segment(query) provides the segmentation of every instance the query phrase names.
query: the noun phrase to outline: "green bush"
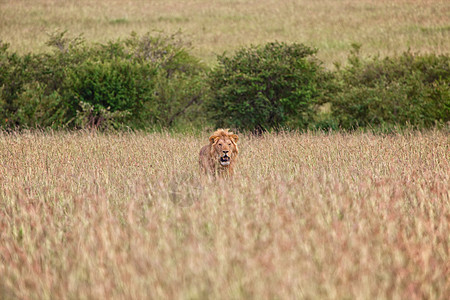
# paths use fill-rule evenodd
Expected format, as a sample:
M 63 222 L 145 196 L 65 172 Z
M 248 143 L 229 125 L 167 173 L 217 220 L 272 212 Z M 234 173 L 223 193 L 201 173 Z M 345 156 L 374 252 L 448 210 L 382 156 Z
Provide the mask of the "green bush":
M 93 117 L 106 109 L 115 112 L 128 112 L 130 117 L 127 124 L 132 127 L 144 127 L 147 122 L 153 121 L 149 119 L 143 119 L 144 114 L 143 110 L 145 103 L 153 103 L 154 85 L 153 79 L 156 75 L 156 69 L 146 64 L 139 64 L 123 59 L 116 58 L 115 60 L 109 61 L 94 61 L 88 60 L 70 69 L 63 84 L 64 95 L 69 103 L 69 116 L 75 116 L 80 107 L 80 102 L 90 104 L 93 108 Z
M 219 66 L 211 72 L 210 81 L 212 97 L 208 103 L 207 108 L 217 126 L 223 126 L 255 131 L 266 130 L 279 127 L 306 128 L 314 119 L 317 106 L 324 96 L 324 85 L 326 74 L 319 61 L 314 58 L 315 50 L 301 44 L 275 43 L 240 49 L 232 57 L 218 56 Z
M 181 120 L 186 121 L 199 116 L 192 113 L 188 118 L 185 114 L 197 111 L 205 93 L 205 80 L 206 68 L 186 51 L 185 44 L 178 38 L 178 34 L 168 36 L 147 34 L 142 36 L 132 34 L 128 39 L 99 44 L 87 45 L 82 38 L 67 39 L 64 32 L 53 35 L 48 43 L 55 50 L 50 53 L 19 56 L 14 53 L 9 53 L 5 44 L 0 44 L 0 125 L 7 127 L 62 127 L 71 128 L 83 126 L 93 126 L 97 128 L 120 127 L 142 128 L 156 125 L 161 126 L 168 126 Z M 188 87 L 182 92 L 176 91 L 169 93 L 161 91 L 174 90 L 175 86 Z
M 32 59 L 31 55 L 20 56 L 14 53 L 9 53 L 8 49 L 9 45 L 0 41 L 0 126 L 7 126 L 13 123 L 12 118 L 14 114 L 13 114 L 17 109 L 15 101 L 20 94 L 24 92 L 24 85 L 28 82 L 32 81 L 32 76 L 28 71 L 27 66 Z
M 361 58 L 358 52 L 359 48 L 355 46 L 355 49 L 350 57 L 348 66 L 337 72 L 341 88 L 332 99 L 332 115 L 341 128 L 350 129 L 369 126 L 376 127 L 382 127 L 411 126 L 415 128 L 424 128 L 446 123 L 450 121 L 450 61 L 448 56 L 431 54 L 427 55 L 416 55 L 409 52 L 397 57 L 380 59 L 376 57 L 366 61 Z
M 208 87 L 206 83 L 207 67 L 200 62 L 186 51 L 184 42 L 180 40 L 177 34 L 167 36 L 160 36 L 153 37 L 149 35 L 145 35 L 140 38 L 133 34 L 129 39 L 125 40 L 126 52 L 131 53 L 134 60 L 138 63 L 153 62 L 157 68 L 157 74 L 153 77 L 154 89 L 154 96 L 152 102 L 146 102 L 143 111 L 143 118 L 147 120 L 152 120 L 150 125 L 157 125 L 163 127 L 168 127 L 176 125 L 191 124 L 196 123 L 203 124 L 206 120 L 202 105 L 208 91 Z
M 9 115 L 8 123 L 27 128 L 46 127 L 64 127 L 64 123 L 66 112 L 65 106 L 61 97 L 57 91 L 50 93 L 45 93 L 46 86 L 34 81 L 33 83 L 24 85 L 23 90 L 12 103 L 15 108 L 15 113 Z
M 47 43 L 54 50 L 49 53 L 19 55 L 8 51 L 8 45 L 0 41 L 0 127 L 5 128 L 125 128 L 171 127 L 182 128 L 189 124 L 196 126 L 210 122 L 219 127 L 230 127 L 258 132 L 275 128 L 289 128 L 354 129 L 359 127 L 390 128 L 402 126 L 424 128 L 450 123 L 450 61 L 448 55 L 418 55 L 408 52 L 395 57 L 365 59 L 360 56 L 359 47 L 355 46 L 346 65 L 332 72 L 325 70 L 315 56 L 316 50 L 300 44 L 272 43 L 240 49 L 231 57 L 223 55 L 218 57 L 218 65 L 210 71 L 187 51 L 186 45 L 177 34 L 168 36 L 147 34 L 140 36 L 133 34 L 128 38 L 101 44 L 88 44 L 80 37 L 69 39 L 63 32 L 54 34 Z

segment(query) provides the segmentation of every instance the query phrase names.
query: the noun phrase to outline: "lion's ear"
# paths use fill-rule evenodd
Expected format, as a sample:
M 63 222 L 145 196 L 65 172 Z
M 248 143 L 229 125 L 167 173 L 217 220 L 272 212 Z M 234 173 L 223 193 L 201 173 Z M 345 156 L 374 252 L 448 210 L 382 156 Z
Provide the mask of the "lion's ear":
M 229 136 L 235 141 L 233 142 L 238 142 L 239 138 L 237 134 L 233 134 Z
M 210 144 L 214 144 L 215 141 L 217 137 L 216 135 L 213 135 L 209 137 Z

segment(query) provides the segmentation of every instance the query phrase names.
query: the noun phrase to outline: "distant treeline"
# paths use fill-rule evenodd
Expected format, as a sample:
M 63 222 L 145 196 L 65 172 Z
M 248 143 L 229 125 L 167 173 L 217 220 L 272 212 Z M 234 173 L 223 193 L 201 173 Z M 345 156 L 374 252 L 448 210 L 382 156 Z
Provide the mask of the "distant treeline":
M 444 125 L 450 123 L 450 56 L 432 54 L 420 55 L 409 52 L 393 57 L 361 57 L 358 45 L 354 45 L 346 63 L 329 70 L 315 56 L 317 50 L 302 44 L 271 43 L 243 48 L 230 55 L 218 55 L 216 67 L 209 68 L 192 55 L 178 35 L 136 35 L 102 44 L 89 44 L 82 38 L 67 38 L 64 32 L 50 37 L 48 44 L 54 50 L 48 53 L 18 55 L 8 50 L 8 45 L 0 42 L 0 127 L 6 129 L 35 128 L 60 128 L 137 129 L 211 125 L 254 131 L 261 131 L 280 128 L 301 129 L 354 129 L 363 127 L 384 128 L 404 127 L 425 128 Z

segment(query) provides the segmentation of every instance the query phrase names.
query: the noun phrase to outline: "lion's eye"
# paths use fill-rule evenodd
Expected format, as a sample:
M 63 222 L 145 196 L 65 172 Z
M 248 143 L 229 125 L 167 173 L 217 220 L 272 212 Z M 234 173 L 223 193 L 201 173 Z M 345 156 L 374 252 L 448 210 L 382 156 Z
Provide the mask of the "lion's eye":
M 222 146 L 221 142 L 220 144 L 219 142 L 219 146 Z

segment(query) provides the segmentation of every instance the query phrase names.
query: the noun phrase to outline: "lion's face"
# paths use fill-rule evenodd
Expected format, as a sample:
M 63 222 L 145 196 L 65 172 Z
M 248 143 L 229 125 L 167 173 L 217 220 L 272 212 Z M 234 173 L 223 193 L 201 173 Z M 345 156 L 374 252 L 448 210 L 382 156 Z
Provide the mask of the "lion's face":
M 217 157 L 219 163 L 223 166 L 228 166 L 231 162 L 232 156 L 233 158 L 236 152 L 236 147 L 234 142 L 229 138 L 220 138 L 214 143 L 212 148 L 214 152 L 214 156 Z
M 223 167 L 229 166 L 234 158 L 238 152 L 237 144 L 236 144 L 238 137 L 234 134 L 224 134 L 217 136 L 210 136 L 211 148 L 211 154 L 214 159 L 217 159 L 218 163 Z

